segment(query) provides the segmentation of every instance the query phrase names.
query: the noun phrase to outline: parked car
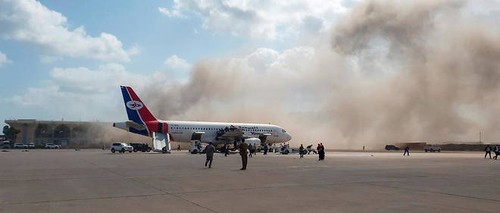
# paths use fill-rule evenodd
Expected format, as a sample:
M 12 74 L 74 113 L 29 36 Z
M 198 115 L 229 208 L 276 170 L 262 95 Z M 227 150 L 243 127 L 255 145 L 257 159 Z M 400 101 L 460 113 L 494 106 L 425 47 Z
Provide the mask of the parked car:
M 399 150 L 401 149 L 397 146 L 393 145 L 386 145 L 385 148 L 385 150 L 389 151 L 392 150 Z
M 30 143 L 26 146 L 28 146 L 28 148 L 35 148 L 35 144 L 34 143 Z
M 28 145 L 26 144 L 19 143 L 15 143 L 14 146 L 14 148 L 19 149 L 27 149 L 28 147 Z
M 441 147 L 436 145 L 428 145 L 424 147 L 424 151 L 427 152 L 437 152 L 435 151 L 439 152 L 441 151 Z
M 45 143 L 45 148 L 50 149 L 59 149 L 62 147 L 60 145 L 51 143 L 47 143 L 46 145 Z
M 133 151 L 135 152 L 139 151 L 144 152 L 149 152 L 153 149 L 147 144 L 143 143 L 130 143 L 130 147 L 131 146 L 133 147 Z
M 111 147 L 111 152 L 114 153 L 117 151 L 120 153 L 123 153 L 127 151 L 131 153 L 134 149 L 133 147 L 125 143 L 113 143 Z
M 3 149 L 7 149 L 11 148 L 10 141 L 4 141 L 2 142 L 1 143 L 0 148 Z

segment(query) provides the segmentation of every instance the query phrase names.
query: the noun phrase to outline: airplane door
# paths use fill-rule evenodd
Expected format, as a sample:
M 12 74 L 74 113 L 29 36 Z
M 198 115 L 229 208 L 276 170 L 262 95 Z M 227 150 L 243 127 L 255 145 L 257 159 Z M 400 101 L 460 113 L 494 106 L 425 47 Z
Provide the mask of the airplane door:
M 195 131 L 192 135 L 191 140 L 192 141 L 196 140 L 197 141 L 201 141 L 202 134 L 200 133 L 196 133 Z

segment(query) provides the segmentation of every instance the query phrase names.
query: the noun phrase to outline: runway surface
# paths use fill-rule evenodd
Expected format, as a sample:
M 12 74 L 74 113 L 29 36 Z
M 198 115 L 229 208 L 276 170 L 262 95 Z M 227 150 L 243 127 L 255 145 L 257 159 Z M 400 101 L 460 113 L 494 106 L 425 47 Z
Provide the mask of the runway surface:
M 145 153 L 113 154 L 106 150 L 32 150 L 25 152 L 16 149 L 9 152 L 0 152 L 0 212 L 83 212 L 87 213 L 110 212 L 394 212 L 498 212 L 500 208 L 500 161 L 484 159 L 482 152 L 456 153 L 413 153 L 408 157 L 403 157 L 401 152 L 327 152 L 326 161 L 317 161 L 317 155 L 306 156 L 301 160 L 297 154 L 290 155 L 260 155 L 249 159 L 248 170 L 240 171 L 240 155 L 225 156 L 216 154 L 212 168 L 204 168 L 204 155 L 192 155 L 184 151 L 171 154 Z

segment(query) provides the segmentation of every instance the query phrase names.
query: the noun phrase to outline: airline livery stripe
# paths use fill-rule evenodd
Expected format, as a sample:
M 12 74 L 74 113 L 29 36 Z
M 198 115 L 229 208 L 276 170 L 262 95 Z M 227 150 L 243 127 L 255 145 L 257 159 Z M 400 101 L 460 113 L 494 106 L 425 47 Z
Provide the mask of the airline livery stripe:
M 156 129 L 157 131 L 158 123 L 159 123 L 157 119 L 156 119 L 145 105 L 132 88 L 128 87 L 126 87 L 128 93 L 133 101 L 136 101 L 140 103 L 144 107 L 141 107 L 135 110 L 135 111 L 139 113 L 139 118 L 141 119 L 142 123 L 146 125 L 148 135 L 151 136 L 153 131 Z
M 151 133 L 149 129 L 149 127 L 144 120 L 142 115 L 141 110 L 142 109 L 145 109 L 145 107 L 142 107 L 141 109 L 137 110 L 130 110 L 135 112 L 134 114 L 138 117 L 141 122 L 141 124 L 145 124 L 147 135 L 151 136 Z M 142 102 L 139 98 L 130 87 L 126 87 L 126 90 L 129 97 L 134 101 L 138 101 L 142 103 Z
M 146 125 L 144 125 L 145 123 L 142 119 L 137 110 L 133 110 L 128 107 L 127 108 L 127 103 L 131 101 L 134 101 L 131 96 L 128 87 L 122 87 L 122 92 L 125 103 L 125 105 L 129 119 L 135 122 L 143 125 L 146 126 L 146 130 L 141 130 L 129 129 L 129 131 L 133 130 L 132 132 L 147 136 L 149 135 L 149 132 Z

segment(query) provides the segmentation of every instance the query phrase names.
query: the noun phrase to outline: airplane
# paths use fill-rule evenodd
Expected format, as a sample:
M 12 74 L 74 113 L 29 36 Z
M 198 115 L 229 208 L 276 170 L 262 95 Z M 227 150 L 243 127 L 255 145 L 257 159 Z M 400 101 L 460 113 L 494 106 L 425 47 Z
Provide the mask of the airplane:
M 170 141 L 192 143 L 191 153 L 201 152 L 197 145 L 201 143 L 208 143 L 212 142 L 215 146 L 223 144 L 235 144 L 245 141 L 246 143 L 263 144 L 284 143 L 291 140 L 291 135 L 283 128 L 277 125 L 265 124 L 243 123 L 210 122 L 188 121 L 172 121 L 158 120 L 150 111 L 135 92 L 130 86 L 120 86 L 129 120 L 124 122 L 114 122 L 112 126 L 133 133 L 138 134 L 152 138 L 154 150 L 169 153 L 171 149 Z

